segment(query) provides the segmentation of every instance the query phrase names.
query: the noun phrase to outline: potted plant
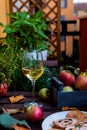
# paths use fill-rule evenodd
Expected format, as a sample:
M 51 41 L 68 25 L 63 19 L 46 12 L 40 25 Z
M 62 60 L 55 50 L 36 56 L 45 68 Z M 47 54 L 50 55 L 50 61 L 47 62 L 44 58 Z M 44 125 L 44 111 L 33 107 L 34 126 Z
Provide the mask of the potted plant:
M 14 45 L 14 46 L 17 50 L 26 49 L 26 48 L 28 49 L 32 47 L 33 49 L 34 50 L 41 49 L 41 51 L 47 50 L 48 48 L 49 43 L 48 40 L 48 36 L 46 34 L 47 29 L 47 25 L 45 21 L 46 21 L 43 16 L 42 11 L 38 11 L 38 12 L 32 15 L 33 14 L 28 14 L 30 13 L 23 11 L 25 12 L 18 12 L 17 10 L 17 12 L 9 14 L 8 15 L 11 19 L 11 23 L 5 25 L 1 24 L 1 26 L 4 26 L 4 33 L 6 33 L 6 37 L 5 38 L 8 45 Z
M 0 68 L 2 68 L 0 71 L 1 72 L 5 75 L 3 76 L 5 76 L 3 81 L 5 81 L 8 83 L 9 83 L 10 88 L 9 89 L 13 90 L 12 91 L 16 90 L 19 86 L 25 87 L 26 82 L 28 87 L 29 87 L 27 81 L 23 75 L 21 70 L 22 60 L 21 61 L 23 51 L 27 48 L 28 49 L 32 47 L 34 51 L 35 50 L 38 49 L 44 50 L 48 49 L 49 42 L 47 41 L 49 40 L 45 33 L 47 29 L 47 24 L 46 26 L 45 20 L 43 16 L 41 11 L 40 11 L 33 15 L 32 15 L 27 12 L 16 12 L 8 15 L 11 19 L 11 23 L 4 25 L 1 22 L 0 25 L 2 27 L 4 27 L 4 31 L 3 31 L 6 35 L 6 36 L 2 38 L 1 36 L 0 41 L 0 60 L 2 57 L 2 61 L 0 63 L 2 63 Z M 4 63 L 2 62 L 3 60 L 4 62 Z

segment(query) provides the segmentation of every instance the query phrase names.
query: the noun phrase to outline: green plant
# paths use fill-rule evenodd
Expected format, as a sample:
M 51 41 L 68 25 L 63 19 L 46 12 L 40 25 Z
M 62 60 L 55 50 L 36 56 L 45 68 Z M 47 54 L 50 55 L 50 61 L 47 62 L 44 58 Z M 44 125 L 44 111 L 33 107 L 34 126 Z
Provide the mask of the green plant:
M 13 91 L 15 90 L 19 90 L 23 91 L 31 90 L 31 84 L 22 73 L 21 67 L 22 63 L 22 54 L 25 48 L 29 49 L 27 48 L 33 47 L 33 49 L 41 49 L 43 50 L 47 48 L 49 44 L 47 41 L 48 41 L 48 37 L 45 34 L 46 28 L 47 30 L 47 24 L 46 26 L 45 21 L 42 15 L 42 12 L 40 11 L 33 15 L 29 15 L 28 12 L 16 12 L 12 14 L 7 14 L 12 18 L 12 22 L 8 24 L 4 25 L 1 22 L 0 25 L 2 27 L 4 27 L 4 32 L 6 33 L 6 37 L 2 38 L 0 38 L 0 77 L 2 77 L 1 80 L 6 80 L 9 84 L 9 90 Z M 38 89 L 40 88 L 38 87 L 43 87 L 42 85 L 44 80 L 44 83 L 47 88 L 48 87 L 50 82 L 48 79 L 48 72 L 45 72 L 43 76 L 43 77 L 40 78 L 37 83 Z
M 32 86 L 31 81 L 26 78 L 23 74 L 21 68 L 22 62 L 21 64 L 22 59 L 21 61 L 22 55 L 21 57 L 22 53 L 22 50 L 16 51 L 17 50 L 13 47 L 15 46 L 9 46 L 6 44 L 2 45 L 4 46 L 0 46 L 0 79 L 1 83 L 3 81 L 5 81 L 9 83 L 9 91 L 30 91 L 32 90 Z M 36 90 L 38 90 L 45 87 L 48 88 L 49 88 L 51 84 L 51 80 L 48 72 L 49 70 L 49 68 L 47 67 L 45 67 L 45 70 L 43 75 L 37 80 L 36 85 Z M 51 72 L 53 76 L 56 76 L 57 74 L 57 70 L 55 69 L 51 69 Z
M 20 53 L 22 53 L 22 51 L 18 50 L 16 50 L 15 46 L 13 46 L 5 43 L 7 42 L 3 39 L 0 39 L 0 44 L 1 42 L 0 47 L 0 82 L 7 81 L 10 86 L 10 82 L 11 84 L 15 78 L 15 72 L 18 68 L 21 69 L 21 60 Z
M 11 80 L 12 70 L 10 69 L 9 62 L 7 62 L 7 60 L 3 53 L 1 51 L 0 54 L 0 84 L 6 82 L 9 84 L 11 83 Z
M 19 50 L 19 49 L 23 49 L 27 48 L 28 49 L 32 47 L 35 51 L 35 49 L 40 49 L 44 50 L 47 49 L 49 43 L 48 42 L 48 38 L 46 34 L 45 33 L 47 29 L 47 25 L 43 16 L 42 11 L 38 11 L 38 12 L 32 15 L 27 12 L 18 12 L 17 10 L 17 12 L 9 14 L 8 15 L 11 19 L 11 23 L 4 25 L 1 23 L 0 22 L 0 26 L 3 26 L 4 28 L 4 33 L 6 33 L 6 38 L 5 36 L 7 44 L 14 44 L 15 48 Z

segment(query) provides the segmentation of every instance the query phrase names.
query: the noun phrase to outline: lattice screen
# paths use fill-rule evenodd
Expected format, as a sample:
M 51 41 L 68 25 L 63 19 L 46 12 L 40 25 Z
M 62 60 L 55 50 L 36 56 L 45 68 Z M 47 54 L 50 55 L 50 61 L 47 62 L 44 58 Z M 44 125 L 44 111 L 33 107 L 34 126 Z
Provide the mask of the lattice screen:
M 42 10 L 45 18 L 46 19 L 49 26 L 49 31 L 48 29 L 49 34 L 48 34 L 50 39 L 51 45 L 49 49 L 52 50 L 53 54 L 53 57 L 56 57 L 59 61 L 60 59 L 60 26 L 59 28 L 60 24 L 60 0 L 11 0 L 9 1 L 10 5 L 11 9 L 10 7 L 11 12 L 20 11 L 28 11 L 32 13 L 34 13 L 40 9 Z

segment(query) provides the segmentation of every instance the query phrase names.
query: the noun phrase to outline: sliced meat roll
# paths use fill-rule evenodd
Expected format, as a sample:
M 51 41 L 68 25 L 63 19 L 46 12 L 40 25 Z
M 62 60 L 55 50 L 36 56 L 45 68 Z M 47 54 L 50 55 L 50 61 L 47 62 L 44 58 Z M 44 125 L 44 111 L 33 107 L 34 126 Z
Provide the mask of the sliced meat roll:
M 84 122 L 81 122 L 77 125 L 75 126 L 71 126 L 64 129 L 66 130 L 87 130 L 87 121 L 82 121 Z
M 70 118 L 63 118 L 65 119 L 61 119 L 57 121 L 53 121 L 53 128 L 62 128 L 63 129 L 67 127 L 75 125 L 78 121 L 76 119 Z
M 78 110 L 74 110 L 72 111 L 71 111 L 65 115 L 67 116 L 65 117 L 77 119 L 79 121 L 83 121 L 85 117 L 84 113 Z

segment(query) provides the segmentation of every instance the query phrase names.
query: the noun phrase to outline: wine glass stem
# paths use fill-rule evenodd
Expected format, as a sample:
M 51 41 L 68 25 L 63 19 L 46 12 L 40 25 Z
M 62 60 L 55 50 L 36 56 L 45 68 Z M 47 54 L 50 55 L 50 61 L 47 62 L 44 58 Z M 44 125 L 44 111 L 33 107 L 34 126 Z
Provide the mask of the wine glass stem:
M 33 97 L 33 101 L 35 101 L 35 81 L 32 81 L 32 85 L 33 87 L 32 91 Z

